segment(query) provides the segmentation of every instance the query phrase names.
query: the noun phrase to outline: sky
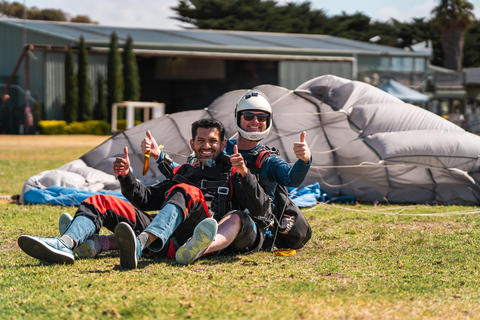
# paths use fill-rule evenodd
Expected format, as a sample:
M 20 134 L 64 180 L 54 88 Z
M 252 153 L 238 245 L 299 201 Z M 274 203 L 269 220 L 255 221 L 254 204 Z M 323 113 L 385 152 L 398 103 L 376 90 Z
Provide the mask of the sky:
M 182 29 L 182 23 L 171 18 L 175 13 L 169 8 L 177 5 L 178 0 L 143 0 L 139 1 L 125 0 L 84 0 L 80 1 L 64 0 L 15 0 L 30 8 L 35 6 L 41 9 L 60 9 L 71 16 L 82 15 L 88 15 L 93 21 L 97 21 L 102 25 L 160 29 Z M 350 0 L 310 0 L 313 9 L 323 9 L 329 17 L 344 12 L 351 14 L 359 11 L 375 20 L 386 21 L 393 17 L 399 21 L 406 22 L 413 18 L 430 17 L 430 12 L 438 0 Z M 480 0 L 469 0 L 475 7 L 474 13 L 477 19 L 480 19 Z M 289 2 L 303 3 L 305 0 L 277 0 L 277 3 L 282 4 Z

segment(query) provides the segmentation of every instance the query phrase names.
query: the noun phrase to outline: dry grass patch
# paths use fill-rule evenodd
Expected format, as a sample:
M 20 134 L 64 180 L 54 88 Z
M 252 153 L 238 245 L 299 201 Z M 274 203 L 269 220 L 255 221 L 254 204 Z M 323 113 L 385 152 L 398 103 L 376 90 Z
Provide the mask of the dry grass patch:
M 0 135 L 0 150 L 23 150 L 27 152 L 28 150 L 58 148 L 92 148 L 102 143 L 112 136 L 86 135 L 55 135 L 51 136 L 45 135 Z

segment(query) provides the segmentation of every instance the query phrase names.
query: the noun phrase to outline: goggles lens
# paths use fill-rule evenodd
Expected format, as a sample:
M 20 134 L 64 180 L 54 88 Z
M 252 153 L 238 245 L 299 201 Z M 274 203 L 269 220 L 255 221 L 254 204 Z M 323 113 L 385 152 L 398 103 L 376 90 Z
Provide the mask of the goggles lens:
M 251 121 L 256 117 L 259 122 L 265 122 L 267 119 L 269 115 L 265 113 L 260 113 L 256 114 L 251 112 L 242 112 L 243 116 L 246 121 Z

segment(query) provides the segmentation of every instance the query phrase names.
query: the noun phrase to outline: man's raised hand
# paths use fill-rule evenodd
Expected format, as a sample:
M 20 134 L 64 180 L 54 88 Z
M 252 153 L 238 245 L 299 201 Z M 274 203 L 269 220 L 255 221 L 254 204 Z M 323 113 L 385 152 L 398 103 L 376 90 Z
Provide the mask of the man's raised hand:
M 129 173 L 130 163 L 129 157 L 128 154 L 128 148 L 124 146 L 124 158 L 118 157 L 114 160 L 113 167 L 114 173 L 123 177 L 124 177 Z
M 307 132 L 303 131 L 300 136 L 300 142 L 296 142 L 295 141 L 293 150 L 297 158 L 303 161 L 308 164 L 310 160 L 311 156 L 311 153 L 306 142 L 305 141 L 306 133 Z
M 239 173 L 241 176 L 245 176 L 247 174 L 248 170 L 242 155 L 238 152 L 238 146 L 234 144 L 234 152 L 230 157 L 230 161 L 232 165 L 232 167 L 236 169 Z
M 149 153 L 151 157 L 153 157 L 157 161 L 160 156 L 161 152 L 158 147 L 158 145 L 155 140 L 153 136 L 151 134 L 149 130 L 147 130 L 146 133 L 146 137 L 142 140 L 141 145 L 141 150 L 143 154 L 145 154 Z

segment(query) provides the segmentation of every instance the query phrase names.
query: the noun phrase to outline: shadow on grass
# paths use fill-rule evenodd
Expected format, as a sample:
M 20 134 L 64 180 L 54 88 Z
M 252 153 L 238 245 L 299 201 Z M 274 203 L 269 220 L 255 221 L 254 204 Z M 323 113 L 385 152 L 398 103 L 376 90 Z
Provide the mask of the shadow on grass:
M 129 269 L 125 269 L 120 266 L 120 255 L 118 250 L 112 250 L 107 252 L 103 252 L 94 258 L 92 260 L 110 260 L 107 262 L 115 264 L 113 268 L 104 271 L 100 270 L 89 270 L 85 273 L 107 273 L 113 270 L 118 271 L 126 271 Z M 200 262 L 203 265 L 215 265 L 227 263 L 233 263 L 241 260 L 241 255 L 236 255 L 231 254 L 227 255 L 214 255 L 201 258 L 195 261 L 192 265 L 194 265 Z M 137 269 L 143 269 L 153 264 L 164 264 L 173 267 L 186 267 L 178 263 L 175 259 L 159 258 L 154 258 L 142 257 L 138 262 Z M 79 259 L 76 261 L 81 261 L 85 259 Z

